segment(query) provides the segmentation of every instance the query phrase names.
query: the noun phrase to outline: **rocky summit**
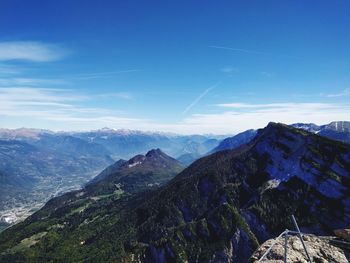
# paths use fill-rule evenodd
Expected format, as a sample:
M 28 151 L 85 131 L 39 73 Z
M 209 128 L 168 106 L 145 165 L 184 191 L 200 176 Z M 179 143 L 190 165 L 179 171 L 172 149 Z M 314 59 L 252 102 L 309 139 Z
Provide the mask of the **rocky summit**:
M 348 263 L 350 259 L 350 251 L 339 246 L 339 241 L 334 237 L 326 236 L 304 235 L 303 238 L 305 244 L 312 261 L 316 263 Z M 287 262 L 292 262 L 305 263 L 309 262 L 299 237 L 295 236 L 289 236 L 287 243 Z M 266 263 L 284 263 L 285 243 L 284 238 L 279 238 L 263 262 Z M 256 263 L 263 255 L 266 251 L 275 241 L 275 239 L 271 239 L 263 243 L 260 248 L 254 253 L 249 262 Z

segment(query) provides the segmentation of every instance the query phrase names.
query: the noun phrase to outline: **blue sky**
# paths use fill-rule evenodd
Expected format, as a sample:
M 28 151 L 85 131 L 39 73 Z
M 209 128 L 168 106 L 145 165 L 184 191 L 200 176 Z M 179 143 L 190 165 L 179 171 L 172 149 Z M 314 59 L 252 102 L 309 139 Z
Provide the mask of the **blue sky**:
M 302 122 L 326 123 L 335 120 L 350 120 L 350 33 L 350 1 L 331 1 L 242 1 L 38 1 L 0 0 L 0 126 L 5 128 L 31 127 L 58 130 L 89 130 L 103 127 L 167 131 L 182 133 L 206 133 L 229 134 L 252 128 L 264 127 L 269 121 L 289 123 Z

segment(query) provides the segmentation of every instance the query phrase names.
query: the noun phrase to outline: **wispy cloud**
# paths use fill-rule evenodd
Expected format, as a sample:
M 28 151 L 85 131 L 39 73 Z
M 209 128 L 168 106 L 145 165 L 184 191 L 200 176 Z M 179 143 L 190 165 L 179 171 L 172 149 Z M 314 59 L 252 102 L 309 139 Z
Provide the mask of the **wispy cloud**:
M 113 128 L 123 128 L 145 130 L 171 131 L 184 134 L 205 133 L 228 134 L 236 133 L 247 129 L 264 127 L 269 121 L 281 122 L 289 124 L 297 122 L 312 122 L 318 124 L 324 124 L 336 120 L 349 120 L 350 112 L 350 104 L 320 103 L 271 103 L 261 104 L 237 102 L 217 104 L 217 113 L 192 114 L 177 122 L 167 123 L 144 118 L 136 118 L 114 108 L 92 107 L 87 105 L 96 105 L 96 100 L 103 99 L 99 96 L 82 94 L 72 90 L 36 88 L 32 87 L 16 87 L 14 88 L 0 88 L 0 119 L 7 121 L 0 124 L 12 128 L 26 126 L 62 130 L 87 130 L 96 129 L 107 126 Z M 191 107 L 217 85 L 214 85 L 203 92 L 191 103 Z M 9 118 L 13 122 L 8 122 Z
M 267 55 L 271 55 L 270 53 L 262 52 L 254 50 L 244 49 L 239 48 L 235 48 L 223 46 L 218 46 L 212 45 L 214 46 L 208 46 L 211 48 L 227 50 L 239 52 L 252 54 Z
M 221 46 L 212 45 L 207 47 L 211 48 L 225 50 L 242 53 L 253 54 L 258 55 L 269 56 L 278 57 L 282 57 L 296 59 L 300 59 L 300 58 L 287 55 L 283 54 L 276 54 L 265 52 L 255 50 L 238 48 L 233 47 Z
M 327 94 L 322 94 L 320 95 L 326 97 L 330 98 L 341 97 L 350 96 L 350 88 L 346 88 L 348 89 L 345 89 L 337 93 Z
M 350 112 L 350 104 L 314 103 L 282 103 L 260 104 L 234 103 L 219 104 L 220 108 L 226 108 L 224 111 L 213 114 L 195 114 L 190 116 L 179 123 L 177 127 L 173 127 L 173 131 L 179 131 L 183 133 L 193 133 L 194 131 L 201 132 L 222 134 L 235 133 L 253 128 L 260 128 L 266 126 L 270 121 L 279 122 L 290 124 L 298 122 L 325 124 L 337 120 L 349 120 Z
M 227 108 L 243 110 L 250 109 L 258 109 L 256 110 L 263 109 L 268 109 L 272 110 L 295 109 L 296 107 L 300 107 L 304 109 L 316 109 L 318 108 L 323 109 L 326 107 L 333 105 L 334 104 L 322 103 L 276 103 L 260 104 L 238 103 L 240 102 L 236 103 L 230 103 L 216 104 L 216 106 Z
M 217 87 L 219 84 L 220 83 L 216 83 L 216 84 L 208 88 L 203 92 L 196 98 L 195 99 L 194 101 L 187 106 L 183 112 L 183 114 L 185 114 L 191 109 L 205 96 L 213 89 Z
M 74 92 L 70 90 L 60 89 L 36 88 L 30 87 L 21 87 L 15 86 L 17 87 L 12 87 L 0 88 L 0 99 L 1 103 L 5 103 L 7 101 L 13 103 L 17 102 L 19 104 L 26 102 L 52 102 L 73 101 L 80 101 L 88 99 L 88 96 L 74 93 Z
M 23 60 L 31 61 L 36 62 L 43 62 L 59 60 L 66 55 L 66 51 L 56 45 L 39 42 L 27 41 L 14 41 L 12 42 L 0 42 L 0 61 Z
M 148 127 L 144 123 L 150 121 L 143 119 L 127 117 L 123 112 L 115 109 L 99 107 L 92 107 L 86 106 L 91 101 L 95 102 L 99 95 L 95 96 L 77 93 L 76 91 L 61 89 L 54 89 L 27 87 L 10 87 L 5 88 L 0 88 L 0 117 L 20 120 L 22 124 L 39 122 L 42 126 L 49 128 L 57 126 L 64 130 L 88 129 L 104 127 L 105 126 L 130 128 L 135 127 Z
M 98 97 L 105 98 L 117 98 L 122 99 L 129 100 L 133 98 L 133 95 L 131 93 L 127 92 L 115 92 L 111 93 L 108 93 L 98 94 Z
M 111 71 L 105 72 L 87 73 L 79 74 L 68 76 L 67 77 L 67 78 L 72 79 L 82 80 L 86 80 L 100 78 L 107 78 L 115 76 L 120 74 L 136 72 L 142 71 L 139 69 L 129 69 L 127 70 Z
M 8 63 L 0 63 L 0 76 L 16 75 L 22 72 L 22 69 L 17 66 L 13 65 L 9 65 Z
M 32 78 L 28 78 L 18 77 L 14 78 L 10 77 L 5 77 L 7 78 L 0 78 L 0 86 L 31 86 L 46 85 L 50 84 L 51 85 L 66 84 L 66 81 L 62 79 L 50 79 Z

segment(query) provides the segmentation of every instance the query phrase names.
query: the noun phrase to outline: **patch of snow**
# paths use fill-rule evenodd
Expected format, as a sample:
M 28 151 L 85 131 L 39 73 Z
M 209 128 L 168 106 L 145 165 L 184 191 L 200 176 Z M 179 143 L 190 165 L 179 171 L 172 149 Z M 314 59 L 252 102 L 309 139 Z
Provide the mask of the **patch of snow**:
M 148 183 L 147 186 L 149 187 L 158 186 L 161 184 L 159 183 Z
M 128 168 L 131 168 L 136 166 L 140 164 L 143 164 L 141 163 L 143 162 L 139 161 L 128 165 Z
M 3 222 L 7 224 L 11 224 L 15 223 L 18 219 L 15 213 L 10 212 L 10 213 L 5 214 L 0 217 L 0 222 Z
M 267 180 L 267 184 L 265 190 L 269 189 L 273 189 L 278 187 L 281 181 L 277 179 L 273 179 L 268 181 Z

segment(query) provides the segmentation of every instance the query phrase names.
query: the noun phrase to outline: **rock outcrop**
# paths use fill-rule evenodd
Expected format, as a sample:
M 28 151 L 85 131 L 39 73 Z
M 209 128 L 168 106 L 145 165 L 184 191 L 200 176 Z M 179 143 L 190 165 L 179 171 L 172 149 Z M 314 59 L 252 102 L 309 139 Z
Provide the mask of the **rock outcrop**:
M 346 263 L 350 262 L 350 250 L 348 250 L 343 247 L 338 246 L 339 240 L 335 237 L 326 236 L 322 237 L 313 235 L 304 235 L 303 238 L 308 251 L 314 263 Z M 297 236 L 289 236 L 287 246 L 287 262 L 293 262 L 306 263 L 308 262 L 307 257 L 300 240 Z M 285 250 L 284 249 L 284 238 L 280 238 L 266 257 L 263 263 L 283 263 Z M 257 262 L 272 244 L 275 239 L 270 239 L 261 245 L 257 251 L 252 256 L 250 260 L 251 263 Z
M 338 237 L 344 239 L 348 241 L 350 241 L 350 229 L 336 229 L 338 230 L 334 230 L 334 234 Z

